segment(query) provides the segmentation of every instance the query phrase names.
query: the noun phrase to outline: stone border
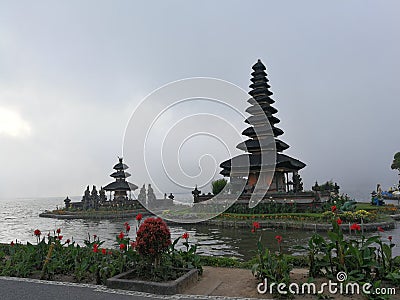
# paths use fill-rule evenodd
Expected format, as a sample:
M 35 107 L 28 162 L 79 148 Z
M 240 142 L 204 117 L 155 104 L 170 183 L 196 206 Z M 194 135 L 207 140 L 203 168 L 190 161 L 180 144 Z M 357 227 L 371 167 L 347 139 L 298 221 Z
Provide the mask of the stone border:
M 123 279 L 128 275 L 134 271 L 132 270 L 128 271 L 117 275 L 113 277 L 108 279 L 106 284 L 108 288 L 116 289 L 131 290 L 142 292 L 165 295 L 169 295 L 178 294 L 182 293 L 186 288 L 195 283 L 198 279 L 198 270 L 196 269 L 187 270 L 185 274 L 173 281 L 163 282 L 154 282 L 139 280 Z
M 318 223 L 300 222 L 286 222 L 282 221 L 262 220 L 256 220 L 262 227 L 267 228 L 278 228 L 286 230 L 286 229 L 301 230 L 313 231 L 318 232 L 331 230 L 333 225 L 329 224 Z M 200 223 L 196 223 L 196 225 L 211 225 L 223 227 L 242 228 L 251 228 L 253 220 L 249 219 L 249 220 L 238 221 L 230 220 L 208 220 Z M 388 230 L 391 229 L 395 229 L 396 225 L 394 220 L 390 221 L 387 221 L 371 223 L 364 223 L 362 226 L 362 231 L 367 232 L 377 231 L 377 227 L 381 227 Z M 339 225 L 344 232 L 350 232 L 351 223 Z M 189 223 L 185 223 L 179 225 L 183 225 L 187 224 Z
M 214 219 L 210 220 L 206 220 L 198 223 L 179 223 L 166 220 L 168 225 L 201 225 L 199 226 L 211 225 L 223 227 L 242 228 L 251 228 L 253 221 L 257 221 L 262 226 L 266 228 L 278 228 L 285 229 L 314 231 L 317 232 L 332 230 L 332 225 L 327 223 L 299 222 L 264 220 L 251 219 L 238 221 L 226 219 Z M 90 219 L 94 220 L 105 219 L 114 219 L 135 218 L 138 213 L 140 213 L 145 217 L 154 216 L 145 210 L 141 211 L 137 211 L 128 213 L 123 213 L 99 215 L 92 214 L 90 215 L 77 215 L 73 214 L 69 215 L 61 215 L 50 213 L 43 213 L 39 214 L 40 217 L 62 219 Z M 381 227 L 384 229 L 396 229 L 395 220 L 400 220 L 400 215 L 391 215 L 393 221 L 387 221 L 371 223 L 364 223 L 362 226 L 362 231 L 369 232 L 377 230 L 377 227 Z M 351 223 L 347 224 L 342 224 L 341 227 L 343 231 L 350 232 Z
M 151 214 L 146 210 L 136 210 L 138 211 L 130 212 L 116 211 L 105 214 L 87 213 L 88 214 L 76 213 L 70 213 L 69 215 L 67 211 L 66 214 L 57 214 L 50 212 L 44 212 L 39 214 L 39 217 L 47 218 L 64 219 L 88 219 L 92 220 L 107 219 L 116 219 L 135 218 L 137 214 L 141 214 L 144 216 L 150 216 Z

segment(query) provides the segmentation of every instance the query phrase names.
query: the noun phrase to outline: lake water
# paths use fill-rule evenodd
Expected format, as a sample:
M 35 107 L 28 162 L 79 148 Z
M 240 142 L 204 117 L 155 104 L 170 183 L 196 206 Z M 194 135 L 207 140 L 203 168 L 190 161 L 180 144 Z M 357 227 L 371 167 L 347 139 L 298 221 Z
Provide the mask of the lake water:
M 136 221 L 131 219 L 121 220 L 64 220 L 41 218 L 37 215 L 45 210 L 52 210 L 64 206 L 63 197 L 57 198 L 18 199 L 8 200 L 0 200 L 0 243 L 9 243 L 16 240 L 23 243 L 36 242 L 36 238 L 33 234 L 34 229 L 39 229 L 45 234 L 61 228 L 64 239 L 68 238 L 80 243 L 89 236 L 95 234 L 105 241 L 105 247 L 115 247 L 115 237 L 123 228 L 124 222 L 129 222 L 132 228 L 130 235 L 134 238 Z M 178 237 L 185 232 L 190 233 L 190 241 L 199 244 L 199 252 L 203 254 L 226 256 L 233 256 L 245 259 L 253 257 L 255 253 L 256 245 L 259 234 L 252 234 L 250 229 L 221 228 L 217 226 L 201 225 L 170 225 L 171 234 L 173 239 Z M 279 235 L 283 236 L 282 244 L 285 252 L 293 253 L 292 245 L 305 245 L 314 232 L 265 229 L 261 231 L 264 245 L 276 251 L 277 247 L 275 236 Z M 397 229 L 383 232 L 382 237 L 392 236 L 396 244 L 400 238 L 400 229 L 397 222 Z M 400 255 L 400 247 L 396 246 L 394 250 L 395 255 Z M 73 198 L 74 202 L 81 199 Z

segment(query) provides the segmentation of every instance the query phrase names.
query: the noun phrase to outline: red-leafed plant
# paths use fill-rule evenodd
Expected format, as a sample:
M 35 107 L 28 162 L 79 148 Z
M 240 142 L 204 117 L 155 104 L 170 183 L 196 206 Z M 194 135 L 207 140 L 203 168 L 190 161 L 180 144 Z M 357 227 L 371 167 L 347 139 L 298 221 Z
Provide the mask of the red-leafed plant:
M 165 222 L 160 218 L 147 218 L 140 226 L 137 233 L 136 242 L 136 250 L 144 257 L 152 260 L 156 266 L 159 264 L 160 258 L 162 254 L 166 251 L 171 243 L 171 237 L 169 229 Z

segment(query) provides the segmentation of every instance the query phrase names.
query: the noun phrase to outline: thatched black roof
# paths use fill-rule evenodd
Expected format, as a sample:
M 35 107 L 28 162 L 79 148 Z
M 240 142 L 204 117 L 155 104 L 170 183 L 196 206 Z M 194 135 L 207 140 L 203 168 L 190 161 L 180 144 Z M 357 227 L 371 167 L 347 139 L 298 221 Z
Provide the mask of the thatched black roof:
M 133 191 L 137 189 L 138 188 L 136 185 L 126 181 L 122 180 L 117 180 L 105 186 L 103 189 L 107 191 L 129 191 L 129 190 Z
M 254 153 L 256 154 L 245 154 L 239 155 L 220 164 L 220 167 L 226 170 L 231 170 L 232 164 L 239 169 L 242 168 L 246 169 L 249 163 L 250 170 L 260 170 L 262 161 L 261 160 L 261 154 Z M 289 170 L 294 170 L 298 171 L 307 165 L 298 160 L 284 154 L 278 153 L 276 156 L 276 163 L 275 168 L 281 168 Z
M 131 174 L 122 170 L 119 170 L 115 172 L 110 175 L 111 177 L 116 178 L 126 178 L 131 176 Z
M 260 140 L 253 139 L 249 139 L 237 145 L 238 149 L 249 152 L 260 151 Z M 278 139 L 275 139 L 275 147 L 277 152 L 281 152 L 289 148 L 289 145 Z M 271 147 L 273 146 L 269 144 L 270 139 L 268 139 L 263 143 L 261 139 L 261 145 L 262 143 L 264 149 L 266 149 Z

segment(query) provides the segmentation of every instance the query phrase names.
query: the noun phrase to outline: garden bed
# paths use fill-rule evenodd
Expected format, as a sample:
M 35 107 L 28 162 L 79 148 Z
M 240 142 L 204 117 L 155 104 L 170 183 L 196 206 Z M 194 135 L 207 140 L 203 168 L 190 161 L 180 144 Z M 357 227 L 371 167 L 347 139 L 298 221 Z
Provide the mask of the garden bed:
M 169 295 L 182 293 L 186 289 L 197 282 L 198 278 L 198 269 L 176 269 L 179 273 L 183 272 L 183 275 L 172 281 L 160 282 L 145 281 L 136 278 L 135 274 L 135 270 L 131 270 L 115 276 L 108 279 L 106 285 L 110 288 L 118 289 L 131 290 L 150 293 L 157 294 Z

